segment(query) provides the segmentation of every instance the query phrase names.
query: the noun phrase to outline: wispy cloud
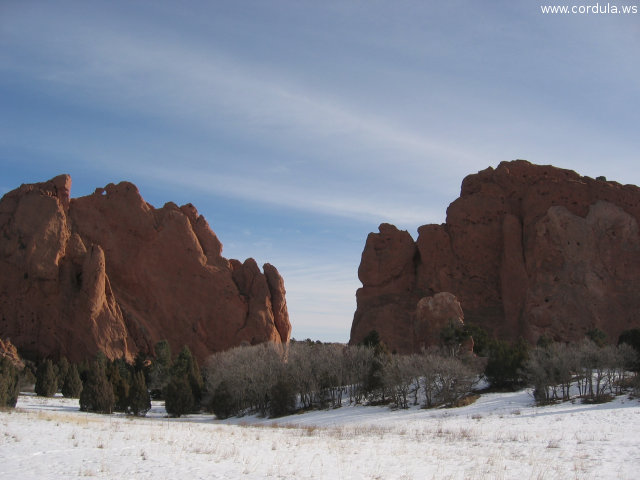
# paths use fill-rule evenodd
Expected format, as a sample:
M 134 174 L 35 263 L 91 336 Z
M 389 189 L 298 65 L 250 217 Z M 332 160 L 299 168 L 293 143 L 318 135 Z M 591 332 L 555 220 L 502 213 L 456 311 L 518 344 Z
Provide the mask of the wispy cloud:
M 443 221 L 447 205 L 456 198 L 463 177 L 506 159 L 524 158 L 632 183 L 640 183 L 636 104 L 639 67 L 632 47 L 639 37 L 635 18 L 543 16 L 533 7 L 506 1 L 488 5 L 470 1 L 437 3 L 410 1 L 400 6 L 387 2 L 191 2 L 189 10 L 170 2 L 34 2 L 4 2 L 0 8 L 0 93 L 7 93 L 0 119 L 0 155 L 17 173 L 4 179 L 4 183 L 38 174 L 79 173 L 92 188 L 104 181 L 132 180 L 141 188 L 163 193 L 158 202 L 180 198 L 194 202 L 203 213 L 215 202 L 230 210 L 224 224 L 236 233 L 242 231 L 233 214 L 249 212 L 243 221 L 286 225 L 303 218 L 309 228 L 300 236 L 301 242 L 315 243 L 320 232 L 314 223 L 332 222 L 333 232 L 348 226 L 360 249 L 370 228 L 386 220 L 414 233 L 419 224 Z M 252 225 L 254 233 L 243 240 L 221 237 L 226 242 L 238 242 L 238 253 L 265 257 L 284 269 L 294 322 L 307 322 L 306 317 L 341 329 L 333 319 L 352 317 L 358 256 L 345 233 L 331 248 L 349 253 L 351 260 L 335 261 L 333 249 L 312 255 L 262 225 Z

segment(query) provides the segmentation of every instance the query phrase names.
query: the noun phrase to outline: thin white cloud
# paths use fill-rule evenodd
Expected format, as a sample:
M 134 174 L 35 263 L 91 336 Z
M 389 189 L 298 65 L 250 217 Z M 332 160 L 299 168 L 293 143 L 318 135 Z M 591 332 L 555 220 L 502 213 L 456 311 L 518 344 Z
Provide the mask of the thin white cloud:
M 304 85 L 293 82 L 287 75 L 228 55 L 210 46 L 205 50 L 189 44 L 163 43 L 158 37 L 148 38 L 93 28 L 90 33 L 73 23 L 65 24 L 62 18 L 56 26 L 56 30 L 65 29 L 65 41 L 49 41 L 50 34 L 30 34 L 31 47 L 43 58 L 57 58 L 56 65 L 45 61 L 37 65 L 31 64 L 26 68 L 39 70 L 29 72 L 47 83 L 74 90 L 78 98 L 85 94 L 88 101 L 102 103 L 104 107 L 151 116 L 160 116 L 170 122 L 177 118 L 191 123 L 202 129 L 245 128 L 247 136 L 270 137 L 268 141 L 280 143 L 284 149 L 297 144 L 306 149 L 315 144 L 329 151 L 335 148 L 386 152 L 382 157 L 368 156 L 367 161 L 370 166 L 378 160 L 388 161 L 390 151 L 396 163 L 417 163 L 416 159 L 431 158 L 456 162 L 471 159 L 471 155 L 458 147 L 432 138 L 425 132 L 417 132 L 349 104 L 337 95 L 306 89 Z M 21 65 L 5 63 L 2 69 L 20 71 Z M 23 39 L 21 31 L 17 28 L 11 31 L 17 42 Z M 354 157 L 353 162 L 363 161 Z
M 253 177 L 237 176 L 181 169 L 177 172 L 174 168 L 154 167 L 146 165 L 130 167 L 129 171 L 138 175 L 144 175 L 147 179 L 170 184 L 209 194 L 226 195 L 234 198 L 261 203 L 267 203 L 291 209 L 307 211 L 319 214 L 348 218 L 362 222 L 391 222 L 403 225 L 419 226 L 431 220 L 436 221 L 443 216 L 443 209 L 437 210 L 438 206 L 409 205 L 405 203 L 375 202 L 371 197 L 363 198 L 356 194 L 332 192 L 331 196 L 321 190 L 310 190 L 306 186 L 286 185 L 274 185 L 268 180 Z

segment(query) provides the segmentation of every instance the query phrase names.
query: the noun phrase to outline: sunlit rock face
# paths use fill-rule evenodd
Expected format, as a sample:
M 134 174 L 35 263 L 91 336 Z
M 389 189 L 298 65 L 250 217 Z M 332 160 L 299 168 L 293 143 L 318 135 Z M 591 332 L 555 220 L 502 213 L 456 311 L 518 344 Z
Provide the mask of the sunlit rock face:
M 47 182 L 25 185 L 4 195 L 0 201 L 0 337 L 10 340 L 25 355 L 36 358 L 64 356 L 73 361 L 93 357 L 99 349 L 111 358 L 123 356 L 130 360 L 138 351 L 149 352 L 157 341 L 167 339 L 175 352 L 186 344 L 200 361 L 212 353 L 244 343 L 274 342 L 287 344 L 291 330 L 286 305 L 284 283 L 276 268 L 267 264 L 262 272 L 252 258 L 242 263 L 222 258 L 222 244 L 193 205 L 178 206 L 170 202 L 158 210 L 145 202 L 135 185 L 125 182 L 97 189 L 93 195 L 70 199 L 71 177 L 62 175 Z
M 557 340 L 569 341 L 580 339 L 592 328 L 602 329 L 613 342 L 624 329 L 640 327 L 640 240 L 638 230 L 640 215 L 640 189 L 635 186 L 581 176 L 573 171 L 518 160 L 487 169 L 463 179 L 460 197 L 448 207 L 446 224 L 421 226 L 416 242 L 407 233 L 387 224 L 380 225 L 379 233 L 370 233 L 363 251 L 359 274 L 363 287 L 357 291 L 357 306 L 351 330 L 351 343 L 357 343 L 373 329 L 391 349 L 402 352 L 418 351 L 424 344 L 438 343 L 437 335 L 424 336 L 425 325 L 416 318 L 418 301 L 441 292 L 449 292 L 457 298 L 464 313 L 465 322 L 481 326 L 500 338 L 513 340 L 522 337 L 533 342 L 543 333 Z

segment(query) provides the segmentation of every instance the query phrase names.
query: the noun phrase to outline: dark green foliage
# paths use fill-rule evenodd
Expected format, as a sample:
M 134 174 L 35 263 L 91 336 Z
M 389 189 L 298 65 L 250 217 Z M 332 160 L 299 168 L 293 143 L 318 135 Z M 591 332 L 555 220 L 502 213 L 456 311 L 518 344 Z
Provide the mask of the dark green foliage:
M 202 398 L 203 380 L 197 361 L 192 355 L 188 347 L 186 345 L 180 352 L 173 364 L 171 369 L 172 377 L 182 377 L 186 378 L 190 387 L 194 402 L 194 409 L 198 407 Z
M 269 408 L 271 417 L 281 417 L 293 413 L 296 409 L 296 393 L 294 384 L 290 379 L 282 378 L 272 386 L 270 394 L 270 401 Z
M 106 375 L 105 368 L 101 362 L 97 360 L 91 364 L 87 373 L 87 380 L 83 387 L 80 397 L 80 409 L 83 411 L 101 413 L 112 413 L 116 401 L 112 386 Z
M 485 371 L 485 375 L 493 388 L 516 388 L 524 384 L 523 372 L 523 368 L 528 356 L 528 346 L 522 339 L 514 344 L 509 344 L 503 341 L 495 340 L 491 345 L 489 351 L 489 356 Z
M 594 343 L 599 347 L 603 347 L 606 343 L 607 339 L 607 334 L 598 328 L 593 328 L 586 332 L 586 337 Z
M 129 390 L 128 405 L 128 412 L 137 416 L 145 416 L 151 407 L 151 402 L 149 392 L 148 392 L 143 371 L 136 371 L 133 373 L 131 385 Z
M 463 329 L 467 336 L 473 338 L 473 352 L 480 357 L 487 357 L 489 354 L 489 350 L 491 343 L 491 339 L 488 332 L 480 326 L 466 322 Z
M 145 381 L 148 385 L 150 378 L 151 364 L 148 359 L 146 355 L 141 351 L 139 351 L 134 359 L 133 370 L 137 372 L 137 371 L 141 371 L 144 375 Z
M 179 417 L 182 415 L 192 412 L 194 409 L 194 400 L 191 387 L 186 377 L 174 376 L 167 385 L 163 393 L 165 400 L 165 408 L 168 414 L 172 417 Z
M 158 364 L 168 368 L 171 364 L 172 358 L 171 348 L 167 340 L 163 340 L 154 345 L 154 352 L 156 356 L 156 361 Z
M 451 320 L 440 332 L 440 340 L 442 345 L 452 356 L 456 356 L 458 353 L 462 344 L 469 340 L 471 336 L 470 332 L 463 326 L 458 326 Z
M 222 381 L 215 390 L 208 405 L 208 409 L 216 415 L 220 419 L 225 419 L 238 414 L 239 410 L 226 381 Z
M 553 339 L 545 334 L 546 335 L 541 335 L 538 339 L 536 343 L 536 346 L 543 349 L 549 348 L 553 343 Z
M 18 371 L 14 365 L 7 359 L 3 357 L 0 357 L 0 408 L 5 407 L 10 407 L 12 408 L 16 405 L 19 392 L 19 378 Z
M 371 330 L 364 338 L 360 344 L 363 346 L 370 348 L 374 348 L 379 346 L 381 342 L 379 335 L 379 333 L 375 330 Z
M 171 377 L 172 354 L 170 346 L 167 340 L 162 340 L 154 346 L 155 359 L 153 361 L 148 374 L 149 380 L 148 385 L 151 391 L 151 396 L 157 399 L 162 398 L 162 393 Z
M 83 386 L 80 377 L 77 366 L 75 364 L 70 366 L 64 379 L 64 382 L 61 390 L 64 397 L 71 398 L 79 398 L 82 391 Z
M 384 366 L 383 357 L 376 355 L 369 366 L 364 385 L 364 389 L 365 393 L 372 401 L 376 401 L 384 397 L 384 393 L 383 388 L 384 384 L 383 377 Z
M 60 387 L 63 385 L 69 370 L 70 365 L 66 357 L 61 357 L 57 364 L 54 367 L 56 371 L 58 383 Z
M 52 361 L 48 359 L 41 363 L 38 367 L 36 375 L 35 391 L 38 396 L 53 397 L 57 391 L 58 387 L 58 382 L 56 373 Z
M 128 408 L 129 392 L 129 373 L 126 367 L 126 362 L 121 362 L 125 365 L 122 370 L 119 361 L 115 361 L 108 364 L 106 374 L 108 379 L 112 386 L 115 398 L 114 411 L 126 412 Z

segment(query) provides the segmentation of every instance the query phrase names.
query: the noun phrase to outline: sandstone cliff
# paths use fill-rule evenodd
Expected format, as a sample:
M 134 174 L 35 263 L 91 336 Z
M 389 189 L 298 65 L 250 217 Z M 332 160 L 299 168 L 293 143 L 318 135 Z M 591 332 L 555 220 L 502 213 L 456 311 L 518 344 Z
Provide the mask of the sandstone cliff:
M 572 171 L 518 161 L 501 163 L 496 169 L 490 168 L 464 178 L 460 197 L 449 206 L 445 225 L 423 225 L 415 242 L 407 232 L 386 224 L 368 236 L 358 275 L 363 285 L 357 292 L 357 306 L 351 330 L 351 343 L 358 342 L 374 328 L 391 349 L 404 352 L 415 351 L 424 343 L 434 343 L 438 338 L 421 338 L 416 309 L 420 300 L 440 292 L 449 292 L 457 297 L 463 309 L 465 320 L 487 329 L 500 338 L 515 339 L 521 336 L 533 342 L 542 334 L 566 341 L 580 339 L 590 328 L 601 328 L 614 342 L 622 330 L 640 326 L 640 240 L 638 228 L 640 217 L 640 187 L 584 177 Z
M 200 361 L 211 353 L 247 342 L 288 342 L 290 331 L 283 281 L 275 267 L 265 264 L 263 274 L 252 258 L 242 263 L 222 258 L 222 245 L 205 220 L 192 205 L 178 206 L 170 202 L 158 210 L 145 202 L 135 185 L 126 182 L 97 189 L 93 195 L 70 199 L 71 177 L 63 174 L 47 182 L 21 186 L 0 199 L 0 337 L 9 338 L 25 356 L 38 357 L 65 355 L 72 361 L 94 356 L 99 349 L 110 357 L 131 357 L 139 351 L 149 352 L 157 341 L 167 338 L 175 352 L 186 344 Z

